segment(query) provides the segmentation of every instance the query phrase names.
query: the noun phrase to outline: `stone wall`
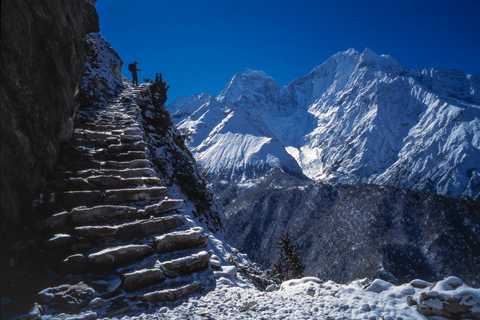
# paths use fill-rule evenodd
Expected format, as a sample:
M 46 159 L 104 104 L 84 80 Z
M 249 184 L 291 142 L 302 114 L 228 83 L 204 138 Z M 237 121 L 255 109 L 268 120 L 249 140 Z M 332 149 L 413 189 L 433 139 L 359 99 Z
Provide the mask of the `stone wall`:
M 2 232 L 27 220 L 33 196 L 44 186 L 46 174 L 56 160 L 59 143 L 68 139 L 72 133 L 73 118 L 78 107 L 76 99 L 81 81 L 85 59 L 85 37 L 88 32 L 99 32 L 98 16 L 95 9 L 95 0 L 70 1 L 66 0 L 3 0 L 1 4 L 1 62 L 0 66 L 1 138 L 1 226 Z

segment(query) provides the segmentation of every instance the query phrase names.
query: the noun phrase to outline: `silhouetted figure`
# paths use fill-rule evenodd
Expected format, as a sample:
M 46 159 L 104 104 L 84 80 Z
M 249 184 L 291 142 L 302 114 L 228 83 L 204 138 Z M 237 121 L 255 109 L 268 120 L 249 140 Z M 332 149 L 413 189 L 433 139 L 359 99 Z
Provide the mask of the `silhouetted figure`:
M 136 61 L 133 63 L 129 64 L 129 71 L 131 71 L 132 72 L 133 84 L 138 86 L 138 78 L 137 71 L 141 71 L 142 70 L 137 68 L 137 63 Z

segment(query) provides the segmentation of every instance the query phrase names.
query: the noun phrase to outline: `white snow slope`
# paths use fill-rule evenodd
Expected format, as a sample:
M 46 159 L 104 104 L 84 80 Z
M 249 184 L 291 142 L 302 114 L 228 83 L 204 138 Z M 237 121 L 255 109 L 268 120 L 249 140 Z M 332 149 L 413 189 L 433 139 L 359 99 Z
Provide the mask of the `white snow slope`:
M 480 201 L 480 76 L 465 74 L 459 71 L 437 69 L 409 70 L 387 55 L 378 55 L 367 48 L 363 53 L 351 49 L 334 55 L 307 75 L 297 79 L 283 88 L 262 71 L 245 70 L 244 74 L 236 74 L 216 98 L 208 93 L 177 99 L 167 107 L 181 130 L 189 130 L 193 135 L 190 147 L 197 160 L 210 173 L 221 179 L 240 181 L 252 178 L 273 168 L 280 168 L 301 177 L 302 173 L 311 178 L 328 182 L 384 184 L 457 196 L 464 194 Z
M 239 278 L 219 278 L 215 290 L 203 295 L 194 295 L 186 301 L 166 305 L 158 310 L 156 314 L 145 313 L 130 319 L 230 319 L 287 319 L 296 320 L 300 319 L 311 320 L 315 319 L 324 320 L 340 319 L 397 320 L 443 320 L 447 318 L 436 316 L 428 318 L 417 311 L 417 306 L 408 304 L 407 297 L 417 303 L 422 293 L 431 296 L 431 300 L 424 302 L 428 306 L 442 311 L 444 307 L 442 301 L 452 298 L 456 298 L 475 316 L 480 315 L 480 289 L 470 288 L 459 279 L 452 276 L 429 287 L 431 284 L 421 280 L 414 280 L 409 283 L 397 286 L 378 279 L 368 284 L 368 280 L 357 280 L 347 284 L 338 284 L 332 281 L 325 282 L 313 277 L 306 278 L 286 281 L 277 290 L 261 291 Z

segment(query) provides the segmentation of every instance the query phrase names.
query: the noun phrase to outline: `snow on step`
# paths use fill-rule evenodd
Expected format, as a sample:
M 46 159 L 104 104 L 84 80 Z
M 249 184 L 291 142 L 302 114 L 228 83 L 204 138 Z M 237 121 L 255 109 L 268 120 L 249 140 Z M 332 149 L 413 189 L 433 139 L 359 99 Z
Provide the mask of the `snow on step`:
M 150 214 L 152 213 L 157 214 L 161 214 L 170 211 L 174 210 L 179 209 L 183 206 L 184 202 L 183 200 L 179 199 L 166 199 L 162 201 L 155 204 L 151 205 L 145 207 L 145 214 Z
M 132 168 L 146 168 L 150 167 L 150 161 L 149 161 L 145 159 L 135 159 L 137 160 L 125 161 L 107 161 L 106 164 L 109 168 L 113 169 Z
M 84 237 L 89 237 L 102 238 L 104 237 L 113 236 L 117 234 L 118 230 L 116 227 L 110 226 L 84 226 L 82 227 L 75 227 L 74 232 L 78 235 Z
M 147 144 L 143 141 L 139 141 L 132 143 L 128 143 L 112 144 L 108 146 L 107 151 L 112 153 L 126 151 L 144 151 Z
M 151 200 L 160 200 L 165 198 L 167 193 L 166 187 L 157 187 L 141 188 L 115 189 L 105 191 L 104 199 L 105 203 L 114 203 L 134 201 Z
M 145 143 L 140 143 L 143 145 L 142 150 L 132 150 L 128 151 L 127 149 L 131 146 L 129 145 L 122 146 L 122 150 L 126 149 L 127 152 L 121 153 L 115 156 L 111 155 L 115 160 L 120 161 L 129 161 L 139 159 L 148 159 L 144 150 L 145 148 L 143 144 Z
M 88 255 L 89 260 L 92 264 L 105 267 L 111 267 L 119 263 L 124 263 L 129 262 L 136 261 L 140 260 L 153 253 L 154 251 L 150 246 L 146 245 L 124 245 L 126 246 L 121 246 L 110 248 L 105 249 L 96 253 Z
M 125 185 L 154 185 L 161 186 L 163 185 L 161 181 L 158 177 L 141 177 L 137 178 L 133 177 L 135 178 L 123 178 L 121 182 Z
M 143 220 L 139 220 L 122 224 L 122 225 L 117 226 L 118 230 L 117 237 L 119 241 L 127 241 L 138 238 L 144 238 L 152 235 L 161 234 L 184 225 L 185 223 L 185 218 L 180 215 L 172 215 L 168 216 Z
M 118 176 L 123 178 L 140 177 L 149 177 L 154 175 L 154 170 L 150 168 L 135 168 L 133 169 L 97 169 L 85 170 L 76 172 L 76 176 L 87 178 L 93 176 L 97 176 L 101 175 L 105 176 Z
M 162 271 L 157 268 L 151 269 L 144 269 L 122 275 L 124 279 L 123 284 L 123 289 L 128 292 L 134 291 L 148 286 L 150 285 L 159 283 L 164 281 L 165 277 Z
M 143 141 L 143 136 L 139 135 L 136 135 L 124 134 L 120 136 L 121 141 L 124 142 L 132 142 Z
M 194 283 L 183 286 L 179 288 L 171 289 L 164 290 L 147 293 L 141 296 L 137 296 L 134 300 L 140 300 L 146 302 L 158 302 L 175 301 L 184 297 L 192 294 L 199 291 L 203 288 L 203 283 L 194 282 Z
M 87 178 L 86 180 L 87 180 L 89 184 L 101 189 L 107 189 L 105 188 L 115 189 L 123 187 L 124 185 L 120 176 L 108 175 L 101 175 L 97 176 L 92 176 Z
M 122 220 L 131 217 L 137 213 L 137 208 L 128 206 L 103 205 L 90 208 L 82 207 L 72 209 L 70 213 L 73 221 L 76 225 L 83 225 L 87 224 L 105 222 Z
M 157 253 L 165 253 L 180 250 L 188 249 L 197 247 L 203 245 L 207 241 L 208 237 L 204 232 L 203 228 L 199 227 L 196 227 L 191 229 L 183 231 L 178 231 L 158 236 L 154 238 L 154 247 Z
M 182 275 L 186 275 L 195 272 L 203 270 L 207 268 L 209 263 L 209 255 L 207 251 L 201 251 L 201 252 L 188 256 L 165 262 L 161 263 L 160 266 L 161 269 L 168 278 L 174 278 Z

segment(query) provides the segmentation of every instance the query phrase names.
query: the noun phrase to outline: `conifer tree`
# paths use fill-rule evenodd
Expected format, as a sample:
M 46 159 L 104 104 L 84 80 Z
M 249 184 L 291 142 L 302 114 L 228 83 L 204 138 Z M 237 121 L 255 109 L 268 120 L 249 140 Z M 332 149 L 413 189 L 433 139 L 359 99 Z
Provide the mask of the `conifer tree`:
M 295 278 L 302 278 L 305 267 L 301 262 L 300 256 L 297 251 L 297 245 L 292 243 L 288 230 L 287 233 L 279 238 L 279 242 L 276 243 L 276 246 L 281 250 L 279 259 L 277 261 L 274 265 L 272 272 L 273 276 L 277 278 L 279 281 L 283 281 Z
M 162 74 L 160 73 L 156 73 L 155 81 L 151 84 L 150 89 L 150 93 L 151 91 L 153 105 L 158 108 L 162 108 L 167 100 L 167 92 L 170 86 L 166 85 L 162 78 Z

